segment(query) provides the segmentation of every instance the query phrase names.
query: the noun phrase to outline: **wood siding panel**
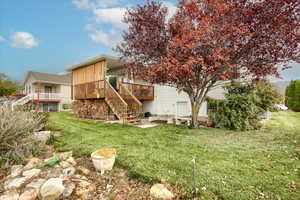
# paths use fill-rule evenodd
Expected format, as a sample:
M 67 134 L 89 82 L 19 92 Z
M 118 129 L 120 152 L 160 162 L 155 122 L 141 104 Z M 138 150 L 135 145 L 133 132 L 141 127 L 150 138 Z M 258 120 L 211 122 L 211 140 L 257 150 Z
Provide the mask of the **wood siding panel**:
M 102 61 L 95 64 L 87 66 L 77 69 L 73 70 L 73 85 L 75 85 L 92 82 L 96 81 L 103 80 L 105 79 L 106 69 L 106 61 Z

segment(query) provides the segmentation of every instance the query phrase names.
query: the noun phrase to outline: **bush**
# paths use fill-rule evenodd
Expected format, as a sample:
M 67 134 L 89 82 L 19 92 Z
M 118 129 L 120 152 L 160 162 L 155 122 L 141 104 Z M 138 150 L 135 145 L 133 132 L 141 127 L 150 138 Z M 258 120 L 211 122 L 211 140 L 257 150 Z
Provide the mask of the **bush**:
M 64 110 L 67 110 L 72 109 L 72 104 L 63 104 L 62 106 Z
M 256 129 L 261 128 L 260 121 L 265 110 L 256 104 L 257 98 L 255 101 L 255 95 L 253 95 L 254 87 L 251 85 L 244 85 L 240 83 L 236 83 L 225 87 L 227 91 L 226 98 L 225 100 L 220 100 L 208 99 L 209 106 L 213 111 L 209 113 L 210 120 L 216 124 L 216 127 L 225 128 L 232 130 L 252 130 Z
M 275 111 L 274 105 L 283 102 L 283 97 L 273 87 L 270 82 L 264 81 L 257 82 L 253 84 L 247 84 L 235 83 L 229 86 L 224 87 L 227 91 L 226 98 L 225 100 L 221 100 L 207 99 L 209 107 L 213 112 L 209 112 L 209 117 L 211 121 L 215 123 L 217 127 L 225 128 L 233 130 L 248 130 L 259 129 L 261 126 L 260 121 L 264 112 L 269 111 Z
M 285 94 L 285 103 L 288 108 L 294 111 L 300 111 L 300 80 L 295 80 L 297 81 L 291 81 L 289 85 L 286 89 Z
M 34 155 L 39 152 L 39 144 L 36 143 L 33 138 L 33 132 L 36 131 L 41 130 L 45 124 L 43 123 L 44 117 L 40 114 L 31 112 L 19 111 L 11 111 L 10 107 L 4 106 L 0 106 L 0 114 L 1 118 L 0 123 L 0 155 L 0 166 L 4 166 L 6 164 L 10 164 L 22 162 L 27 156 Z
M 21 111 L 30 111 L 35 110 L 35 105 L 33 104 L 25 104 L 21 105 L 17 105 L 15 109 Z

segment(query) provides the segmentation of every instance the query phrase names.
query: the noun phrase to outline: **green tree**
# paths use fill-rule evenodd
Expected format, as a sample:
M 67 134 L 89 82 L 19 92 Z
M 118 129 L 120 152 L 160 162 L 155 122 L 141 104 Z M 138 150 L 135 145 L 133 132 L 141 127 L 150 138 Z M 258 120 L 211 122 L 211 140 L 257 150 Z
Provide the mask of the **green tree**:
M 9 79 L 4 73 L 0 73 L 0 97 L 7 96 L 11 95 L 12 94 L 18 90 L 18 84 L 15 82 Z
M 268 111 L 274 111 L 276 110 L 274 106 L 275 104 L 279 104 L 282 103 L 283 99 L 283 97 L 274 87 L 269 81 L 265 80 L 262 80 L 253 85 L 253 92 L 255 104 L 263 109 L 263 110 Z
M 296 81 L 291 81 L 289 85 L 286 89 L 285 94 L 285 103 L 288 108 L 295 111 L 300 111 L 300 80 L 294 80 Z

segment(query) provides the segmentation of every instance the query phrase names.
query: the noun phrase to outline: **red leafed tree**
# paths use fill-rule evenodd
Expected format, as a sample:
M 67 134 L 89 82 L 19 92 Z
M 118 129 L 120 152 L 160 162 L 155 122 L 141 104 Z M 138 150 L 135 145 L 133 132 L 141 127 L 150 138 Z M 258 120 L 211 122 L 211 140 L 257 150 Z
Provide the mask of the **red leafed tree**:
M 125 58 L 131 62 L 127 65 L 127 71 L 148 82 L 172 86 L 188 94 L 192 108 L 192 125 L 197 127 L 197 118 L 201 105 L 205 100 L 207 93 L 220 84 L 237 78 L 258 79 L 271 75 L 278 76 L 281 69 L 286 67 L 290 61 L 300 62 L 300 0 L 294 0 L 180 0 L 178 6 L 176 14 L 168 19 L 168 9 L 158 2 L 149 1 L 144 5 L 139 5 L 133 9 L 128 9 L 124 20 L 129 26 L 128 30 L 123 33 L 123 40 L 116 49 Z

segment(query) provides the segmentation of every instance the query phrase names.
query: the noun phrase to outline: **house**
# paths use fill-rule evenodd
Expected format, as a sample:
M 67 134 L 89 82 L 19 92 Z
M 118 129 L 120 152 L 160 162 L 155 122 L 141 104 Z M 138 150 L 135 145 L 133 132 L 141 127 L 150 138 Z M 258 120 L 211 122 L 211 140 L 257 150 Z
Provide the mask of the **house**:
M 35 72 L 29 71 L 23 84 L 23 89 L 22 91 L 23 97 L 16 101 L 12 105 L 13 107 L 17 105 L 28 104 L 32 104 L 35 109 L 39 111 L 58 111 L 62 110 L 64 104 L 68 104 L 72 103 L 71 92 L 71 74 L 60 75 L 37 72 Z
M 128 122 L 138 120 L 142 113 L 148 112 L 155 116 L 168 116 L 177 117 L 190 116 L 191 112 L 191 106 L 188 96 L 184 93 L 178 93 L 176 89 L 168 86 L 160 85 L 151 85 L 138 80 L 132 79 L 124 74 L 124 62 L 120 58 L 106 55 L 102 55 L 88 60 L 82 63 L 75 65 L 68 69 L 72 73 L 73 99 L 76 100 L 74 110 L 78 117 L 108 120 L 110 112 L 115 114 L 118 119 Z M 223 88 L 219 87 L 210 92 L 208 96 L 218 99 L 224 98 L 224 92 Z M 204 102 L 199 113 L 200 116 L 207 116 L 207 104 Z

